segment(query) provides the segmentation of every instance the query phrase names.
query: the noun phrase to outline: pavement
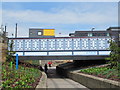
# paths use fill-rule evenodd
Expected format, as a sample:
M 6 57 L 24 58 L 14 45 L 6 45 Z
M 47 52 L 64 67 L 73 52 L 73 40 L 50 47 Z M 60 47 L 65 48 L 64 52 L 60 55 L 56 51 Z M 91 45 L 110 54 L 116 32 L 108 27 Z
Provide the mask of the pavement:
M 67 89 L 72 90 L 70 89 L 79 90 L 83 90 L 81 89 L 87 90 L 91 90 L 86 87 L 80 84 L 79 83 L 72 80 L 68 78 L 62 77 L 64 76 L 59 76 L 56 72 L 56 67 L 49 67 L 47 77 L 48 77 L 47 80 L 47 90 L 50 90 L 52 87 L 52 90 L 54 89 L 55 90 L 60 90 Z

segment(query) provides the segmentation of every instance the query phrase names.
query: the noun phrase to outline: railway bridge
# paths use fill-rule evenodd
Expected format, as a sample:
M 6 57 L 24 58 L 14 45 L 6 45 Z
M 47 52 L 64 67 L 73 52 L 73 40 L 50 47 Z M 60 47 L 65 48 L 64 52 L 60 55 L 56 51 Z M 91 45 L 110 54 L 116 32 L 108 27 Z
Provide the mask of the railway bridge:
M 15 55 L 17 54 L 19 55 L 19 59 L 24 60 L 89 60 L 89 59 L 93 60 L 100 59 L 104 59 L 104 58 L 109 56 L 110 52 L 109 47 L 110 44 L 107 42 L 112 38 L 108 37 L 55 37 L 53 38 L 9 38 L 9 44 L 13 42 L 13 51 L 17 52 L 15 54 Z M 10 50 L 10 48 L 8 45 L 8 50 Z

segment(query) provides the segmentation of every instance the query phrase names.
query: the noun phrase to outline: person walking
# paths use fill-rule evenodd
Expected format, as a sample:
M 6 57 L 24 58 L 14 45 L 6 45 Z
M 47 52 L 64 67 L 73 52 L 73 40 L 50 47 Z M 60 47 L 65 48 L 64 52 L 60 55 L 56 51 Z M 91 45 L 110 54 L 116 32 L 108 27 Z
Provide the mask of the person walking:
M 47 71 L 48 69 L 47 64 L 45 64 L 44 67 L 45 72 L 47 75 Z
M 52 63 L 50 60 L 48 63 L 49 67 L 51 67 Z

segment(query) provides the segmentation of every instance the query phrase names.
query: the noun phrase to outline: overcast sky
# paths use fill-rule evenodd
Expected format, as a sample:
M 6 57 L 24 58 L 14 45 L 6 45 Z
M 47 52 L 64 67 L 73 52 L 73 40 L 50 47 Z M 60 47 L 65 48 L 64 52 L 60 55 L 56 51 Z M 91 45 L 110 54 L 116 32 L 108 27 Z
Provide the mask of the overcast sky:
M 7 24 L 7 30 L 10 37 L 15 31 L 15 23 L 18 23 L 18 35 L 19 37 L 23 36 L 28 37 L 29 33 L 29 29 L 30 27 L 49 28 L 54 28 L 56 31 L 56 36 L 66 36 L 70 35 L 68 34 L 77 30 L 91 30 L 92 27 L 95 27 L 96 30 L 104 30 L 112 26 L 117 26 L 118 22 L 118 3 L 116 2 L 3 2 L 2 5 L 2 17 L 3 25 Z M 60 32 L 63 35 L 59 35 Z

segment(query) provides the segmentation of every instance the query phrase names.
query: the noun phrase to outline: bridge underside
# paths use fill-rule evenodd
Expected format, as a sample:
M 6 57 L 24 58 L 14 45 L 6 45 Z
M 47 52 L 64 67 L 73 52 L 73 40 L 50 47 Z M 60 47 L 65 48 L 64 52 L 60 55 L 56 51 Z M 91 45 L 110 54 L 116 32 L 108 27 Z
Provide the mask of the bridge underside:
M 87 56 L 89 55 L 85 56 L 79 56 L 75 55 L 77 56 L 19 56 L 19 60 L 102 60 L 103 58 L 103 60 L 107 57 L 109 56 L 107 55 L 95 55 Z

